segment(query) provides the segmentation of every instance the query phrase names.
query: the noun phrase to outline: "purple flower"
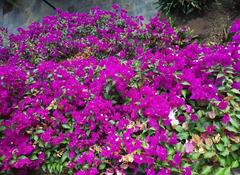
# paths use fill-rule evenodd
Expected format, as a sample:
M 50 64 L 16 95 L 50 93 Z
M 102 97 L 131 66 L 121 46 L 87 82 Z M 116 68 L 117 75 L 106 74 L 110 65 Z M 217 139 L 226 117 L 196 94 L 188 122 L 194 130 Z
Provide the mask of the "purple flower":
M 190 166 L 186 167 L 184 167 L 183 170 L 183 175 L 192 175 L 192 171 Z
M 80 165 L 85 163 L 85 158 L 82 156 L 81 156 L 77 158 L 77 163 L 80 164 Z
M 31 163 L 31 162 L 29 158 L 25 158 L 17 160 L 15 163 L 14 162 L 12 166 L 15 168 L 19 169 L 22 168 L 29 166 Z
M 186 120 L 185 116 L 181 115 L 180 116 L 179 115 L 177 119 L 179 120 L 180 123 L 186 122 L 184 121 Z
M 221 120 L 222 123 L 224 124 L 228 124 L 230 121 L 230 116 L 228 114 L 224 114 L 224 115 Z
M 157 155 L 160 160 L 164 162 L 166 159 L 168 154 L 166 148 L 165 148 L 161 146 L 157 146 L 156 151 Z
M 112 7 L 113 9 L 118 10 L 119 9 L 119 5 L 117 4 L 113 4 Z
M 194 123 L 195 122 L 198 120 L 198 116 L 194 114 L 190 114 L 191 119 Z
M 187 140 L 185 144 L 184 143 L 184 148 L 185 152 L 189 154 L 193 153 L 194 150 L 194 146 L 192 142 Z
M 178 143 L 177 138 L 177 136 L 175 132 L 174 131 L 168 141 L 169 144 L 173 145 Z
M 76 153 L 74 151 L 70 151 L 69 154 L 69 158 L 72 159 L 76 156 Z
M 234 82 L 232 85 L 233 88 L 240 90 L 240 82 Z
M 168 168 L 161 168 L 159 172 L 158 171 L 157 175 L 171 175 L 171 170 Z
M 29 155 L 34 149 L 35 148 L 31 145 L 29 145 L 25 143 L 21 144 L 18 148 L 18 155 Z
M 85 155 L 84 156 L 86 160 L 89 165 L 92 164 L 92 163 L 94 159 L 94 153 L 92 152 L 90 152 Z
M 227 108 L 228 104 L 229 103 L 225 101 L 221 101 L 218 105 L 218 108 L 222 110 L 225 110 Z
M 173 160 L 176 165 L 180 165 L 181 163 L 181 154 L 182 153 L 178 152 L 174 155 Z
M 45 131 L 45 132 L 41 134 L 41 139 L 45 142 L 49 143 L 51 139 L 51 131 L 47 130 L 49 131 Z
M 68 168 L 70 169 L 74 169 L 76 167 L 76 163 L 72 162 L 69 162 L 67 165 Z
M 235 21 L 234 22 L 232 26 L 231 25 L 230 31 L 231 33 L 238 32 L 240 31 L 240 18 L 239 18 Z
M 206 126 L 205 131 L 206 129 L 206 134 L 210 135 L 214 133 L 216 128 L 216 126 L 214 125 L 208 125 L 210 126 Z
M 155 172 L 154 168 L 148 168 L 145 170 L 146 174 L 147 175 L 156 175 L 156 170 Z

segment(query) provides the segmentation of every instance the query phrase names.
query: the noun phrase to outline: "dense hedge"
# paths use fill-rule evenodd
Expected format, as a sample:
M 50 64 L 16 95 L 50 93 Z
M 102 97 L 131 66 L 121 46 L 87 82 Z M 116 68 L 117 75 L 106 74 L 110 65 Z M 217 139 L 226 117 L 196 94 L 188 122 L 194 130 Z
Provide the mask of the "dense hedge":
M 40 169 L 55 174 L 73 174 L 77 175 L 94 174 L 132 174 L 137 173 L 165 175 L 172 174 L 208 174 L 229 175 L 231 169 L 239 167 L 240 157 L 239 151 L 240 91 L 240 20 L 235 21 L 231 29 L 233 40 L 225 45 L 220 45 L 209 47 L 195 43 L 190 44 L 183 48 L 179 47 L 181 39 L 164 19 L 159 20 L 159 15 L 152 19 L 144 25 L 142 17 L 129 17 L 125 11 L 114 5 L 112 11 L 104 11 L 96 8 L 92 10 L 90 14 L 70 13 L 58 11 L 56 16 L 45 17 L 41 23 L 33 23 L 26 29 L 20 29 L 18 34 L 12 34 L 1 37 L 0 48 L 1 59 L 0 74 L 0 174 L 23 174 L 34 169 Z

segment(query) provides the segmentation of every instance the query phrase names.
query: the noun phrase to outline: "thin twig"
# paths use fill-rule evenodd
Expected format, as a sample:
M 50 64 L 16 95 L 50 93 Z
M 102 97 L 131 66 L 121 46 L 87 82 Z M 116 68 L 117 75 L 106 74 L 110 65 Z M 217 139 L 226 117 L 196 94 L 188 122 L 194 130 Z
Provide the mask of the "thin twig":
M 43 2 L 44 2 L 48 5 L 55 10 L 56 10 L 56 7 L 46 0 L 43 0 Z

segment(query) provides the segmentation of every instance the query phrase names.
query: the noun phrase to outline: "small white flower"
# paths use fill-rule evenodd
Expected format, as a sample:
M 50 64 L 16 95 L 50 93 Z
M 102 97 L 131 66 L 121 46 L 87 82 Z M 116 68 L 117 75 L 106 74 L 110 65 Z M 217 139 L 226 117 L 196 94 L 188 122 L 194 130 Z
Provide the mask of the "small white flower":
M 176 111 L 177 111 L 175 107 L 173 110 L 171 110 L 168 117 L 169 117 L 171 124 L 172 125 L 176 125 L 174 126 L 179 125 L 179 121 L 177 120 L 175 114 L 176 116 Z

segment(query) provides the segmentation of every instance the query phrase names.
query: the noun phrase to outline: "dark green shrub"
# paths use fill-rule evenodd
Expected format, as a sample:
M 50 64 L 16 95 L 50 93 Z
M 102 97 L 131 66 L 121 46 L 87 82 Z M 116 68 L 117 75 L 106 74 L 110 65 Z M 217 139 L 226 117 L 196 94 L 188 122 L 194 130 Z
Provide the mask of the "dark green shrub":
M 169 14 L 174 12 L 186 14 L 189 14 L 193 12 L 200 11 L 204 8 L 204 6 L 208 5 L 209 3 L 215 1 L 213 0 L 159 0 L 155 3 L 157 4 L 157 8 L 163 13 L 165 14 Z

